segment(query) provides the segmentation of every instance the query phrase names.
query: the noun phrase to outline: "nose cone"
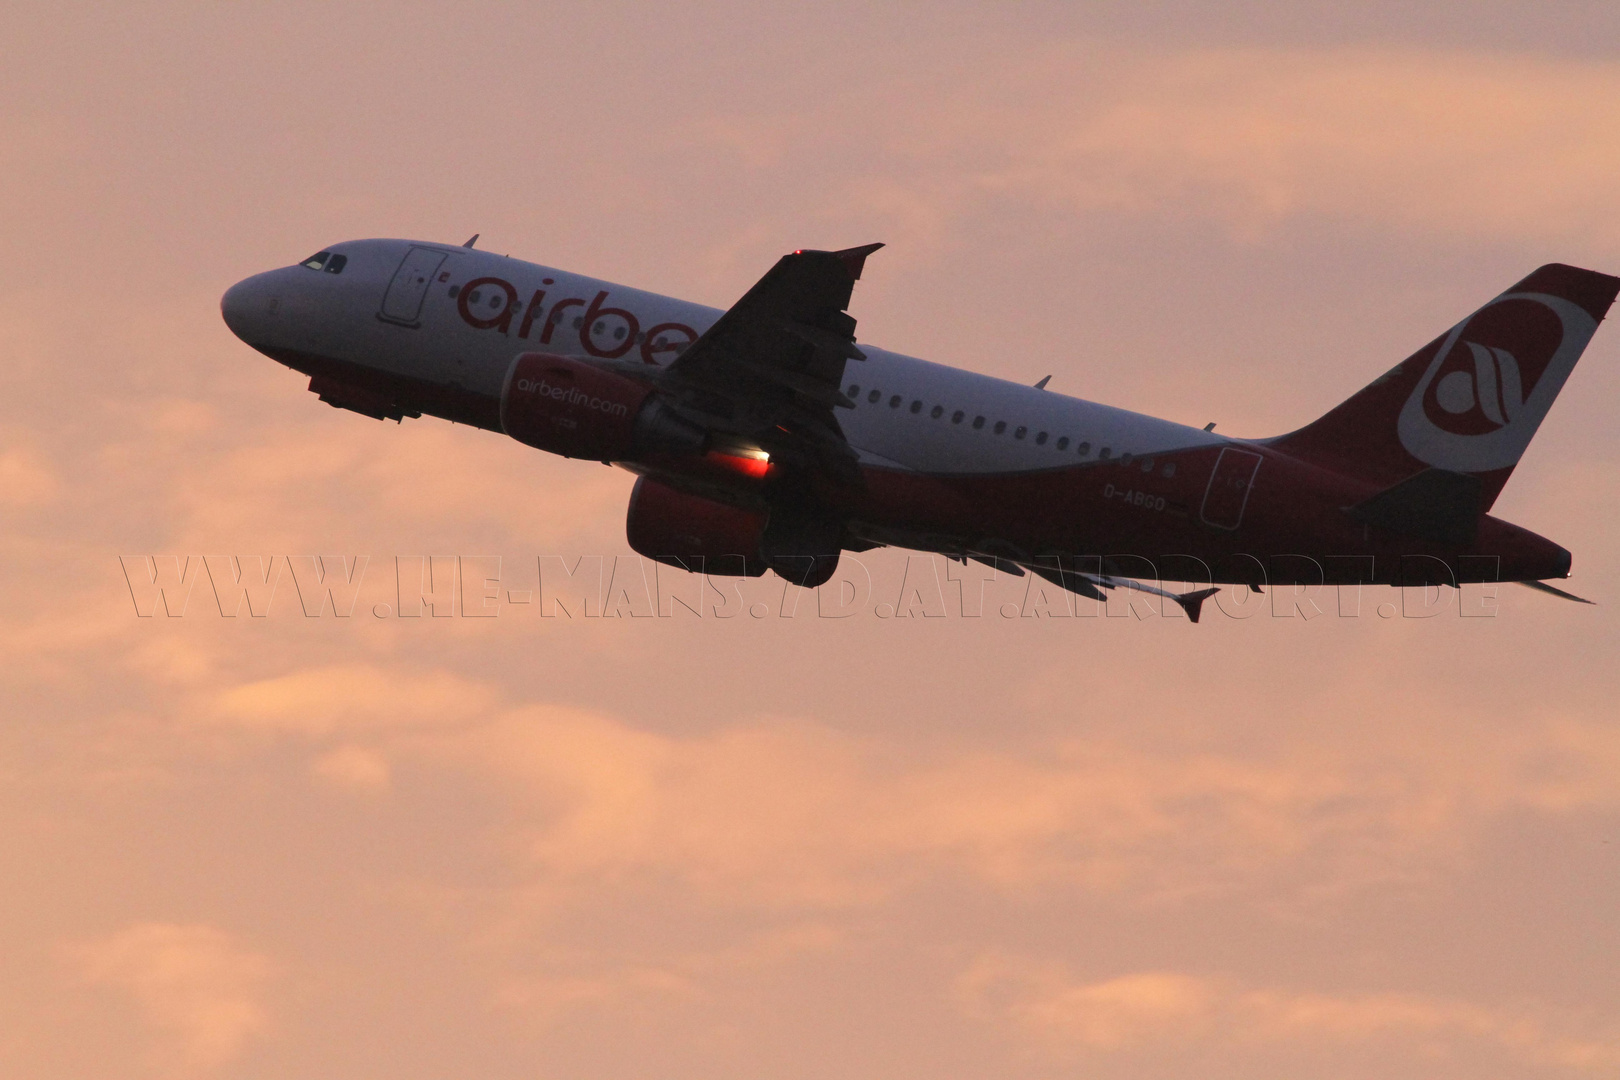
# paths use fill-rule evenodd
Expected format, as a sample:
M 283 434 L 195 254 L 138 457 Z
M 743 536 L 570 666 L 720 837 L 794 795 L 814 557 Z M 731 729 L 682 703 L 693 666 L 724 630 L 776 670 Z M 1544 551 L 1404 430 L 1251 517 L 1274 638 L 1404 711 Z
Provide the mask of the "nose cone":
M 236 336 L 244 341 L 248 340 L 247 330 L 248 312 L 251 304 L 253 279 L 249 278 L 234 285 L 224 293 L 221 299 L 221 313 L 226 325 Z
M 226 291 L 221 300 L 222 317 L 228 327 L 238 338 L 252 346 L 264 341 L 267 321 L 274 312 L 275 298 L 269 286 L 270 274 L 259 274 L 241 281 Z

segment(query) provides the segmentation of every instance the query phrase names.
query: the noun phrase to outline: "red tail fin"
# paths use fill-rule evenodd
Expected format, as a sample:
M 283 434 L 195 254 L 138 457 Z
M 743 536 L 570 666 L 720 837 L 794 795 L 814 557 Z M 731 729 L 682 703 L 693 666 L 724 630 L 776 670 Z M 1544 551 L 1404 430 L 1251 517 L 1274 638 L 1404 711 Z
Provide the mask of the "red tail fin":
M 1543 266 L 1311 425 L 1270 441 L 1274 448 L 1317 465 L 1382 486 L 1392 485 L 1430 467 L 1479 477 L 1483 485 L 1483 509 L 1490 508 L 1620 289 L 1620 278 L 1560 264 Z

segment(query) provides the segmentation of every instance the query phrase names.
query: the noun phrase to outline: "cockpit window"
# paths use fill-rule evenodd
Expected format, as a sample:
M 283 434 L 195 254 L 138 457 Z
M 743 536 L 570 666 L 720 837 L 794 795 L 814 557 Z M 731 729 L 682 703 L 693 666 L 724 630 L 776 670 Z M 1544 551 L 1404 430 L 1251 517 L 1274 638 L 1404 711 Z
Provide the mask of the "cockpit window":
M 335 254 L 328 251 L 322 251 L 299 264 L 304 267 L 315 270 L 323 270 L 328 273 L 337 274 L 342 273 L 348 258 L 342 254 Z

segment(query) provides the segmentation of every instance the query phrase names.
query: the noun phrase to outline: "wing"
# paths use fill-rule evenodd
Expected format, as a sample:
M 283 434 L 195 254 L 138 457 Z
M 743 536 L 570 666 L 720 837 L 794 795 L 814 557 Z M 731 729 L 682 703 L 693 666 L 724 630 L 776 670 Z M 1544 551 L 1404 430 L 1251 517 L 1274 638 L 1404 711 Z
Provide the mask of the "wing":
M 798 251 L 784 257 L 725 314 L 660 374 L 660 384 L 682 409 L 713 432 L 762 448 L 782 467 L 829 471 L 847 481 L 856 478 L 855 454 L 846 441 L 833 410 L 854 405 L 841 392 L 845 364 L 865 357 L 854 343 L 855 321 L 846 311 L 866 257 L 884 245 L 872 244 L 840 251 Z

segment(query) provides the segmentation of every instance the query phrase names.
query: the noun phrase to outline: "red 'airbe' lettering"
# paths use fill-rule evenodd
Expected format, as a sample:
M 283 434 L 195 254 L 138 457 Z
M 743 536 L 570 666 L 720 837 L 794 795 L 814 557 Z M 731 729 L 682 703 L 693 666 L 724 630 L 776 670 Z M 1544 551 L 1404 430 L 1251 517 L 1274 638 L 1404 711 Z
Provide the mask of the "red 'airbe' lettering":
M 504 334 L 508 333 L 517 302 L 517 291 L 511 284 L 499 278 L 483 277 L 467 282 L 459 291 L 457 297 L 457 310 L 463 320 L 476 329 L 498 329 Z M 482 301 L 482 290 L 486 287 L 493 287 L 503 291 L 506 300 L 497 313 L 487 318 L 476 315 L 471 310 L 475 295 Z
M 525 313 L 518 330 L 518 338 L 528 339 L 536 324 L 540 323 L 539 344 L 550 344 L 557 329 L 567 321 L 566 312 L 573 308 L 585 308 L 583 314 L 576 317 L 581 347 L 588 355 L 608 359 L 622 358 L 639 344 L 639 355 L 645 364 L 659 365 L 660 354 L 679 353 L 698 338 L 698 331 L 685 324 L 674 322 L 657 323 L 642 334 L 638 317 L 628 309 L 603 306 L 610 293 L 600 290 L 588 306 L 582 298 L 559 299 L 544 316 L 547 289 L 536 289 L 526 305 L 519 303 L 517 290 L 511 283 L 496 277 L 479 277 L 468 282 L 457 291 L 457 310 L 462 320 L 475 329 L 494 329 L 509 335 L 512 322 L 520 308 Z M 608 349 L 595 344 L 593 331 L 604 318 L 623 320 L 624 338 Z M 488 307 L 485 297 L 497 298 L 497 307 Z
M 625 309 L 603 307 L 603 302 L 608 295 L 608 291 L 600 291 L 590 305 L 583 317 L 579 337 L 582 348 L 590 355 L 603 358 L 620 358 L 632 348 L 639 333 L 639 322 L 631 312 Z M 593 340 L 596 323 L 605 316 L 615 316 L 626 321 L 628 325 L 623 342 L 611 349 L 603 349 L 596 346 Z
M 585 301 L 575 298 L 559 300 L 554 306 L 543 324 L 539 341 L 542 345 L 550 343 L 555 330 L 562 320 L 562 313 L 570 307 L 583 306 Z
M 534 292 L 526 308 L 525 315 L 519 329 L 519 337 L 527 339 L 534 322 L 544 308 L 545 290 L 541 289 Z
M 695 341 L 699 334 L 692 328 L 681 323 L 667 322 L 650 327 L 647 332 L 640 351 L 643 361 L 648 364 L 655 364 L 659 362 L 653 355 L 658 352 L 676 352 Z M 678 333 L 685 336 L 685 340 L 677 342 L 664 335 L 672 333 Z

